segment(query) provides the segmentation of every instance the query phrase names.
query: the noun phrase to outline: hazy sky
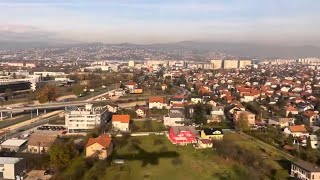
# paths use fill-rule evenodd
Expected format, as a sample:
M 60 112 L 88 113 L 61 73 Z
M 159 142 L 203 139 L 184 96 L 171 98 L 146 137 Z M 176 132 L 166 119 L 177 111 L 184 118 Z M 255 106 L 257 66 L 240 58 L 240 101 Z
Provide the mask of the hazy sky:
M 274 43 L 288 45 L 318 45 L 320 41 L 320 0 L 314 0 L 125 0 L 29 0 L 0 0 L 0 40 L 46 41 L 85 42 L 101 42 L 112 43 L 116 42 L 143 43 L 155 43 L 185 41 L 208 41 L 241 42 Z

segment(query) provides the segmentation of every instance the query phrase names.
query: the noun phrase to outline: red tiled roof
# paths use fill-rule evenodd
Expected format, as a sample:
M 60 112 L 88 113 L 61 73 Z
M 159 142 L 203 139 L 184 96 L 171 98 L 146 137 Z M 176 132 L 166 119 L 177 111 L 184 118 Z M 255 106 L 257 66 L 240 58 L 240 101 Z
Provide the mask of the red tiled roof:
M 307 133 L 308 132 L 303 125 L 297 125 L 293 126 L 289 126 L 290 131 L 293 132 L 298 132 Z
M 175 98 L 179 98 L 183 99 L 185 97 L 181 95 L 176 95 L 172 97 Z
M 127 85 L 133 85 L 134 86 L 138 84 L 136 83 L 131 81 L 126 84 Z
M 90 146 L 96 143 L 97 143 L 106 148 L 108 148 L 110 146 L 111 140 L 110 136 L 107 134 L 103 134 L 96 138 L 89 138 L 88 143 L 87 141 L 86 147 Z
M 123 123 L 129 123 L 130 121 L 130 115 L 113 115 L 112 117 L 112 121 L 117 121 Z
M 150 97 L 149 99 L 149 103 L 160 102 L 160 103 L 164 103 L 164 98 L 160 97 Z
M 286 111 L 298 111 L 295 107 L 291 106 L 287 107 Z
M 316 113 L 313 111 L 306 111 L 302 114 L 305 116 L 309 117 L 309 118 L 315 115 Z

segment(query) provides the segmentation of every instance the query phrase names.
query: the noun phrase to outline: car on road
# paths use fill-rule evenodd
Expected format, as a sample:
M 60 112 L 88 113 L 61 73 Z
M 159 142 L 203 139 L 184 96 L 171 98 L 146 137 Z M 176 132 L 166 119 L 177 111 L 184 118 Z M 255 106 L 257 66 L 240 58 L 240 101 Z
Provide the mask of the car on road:
M 23 132 L 25 130 L 23 129 L 18 129 L 17 132 Z

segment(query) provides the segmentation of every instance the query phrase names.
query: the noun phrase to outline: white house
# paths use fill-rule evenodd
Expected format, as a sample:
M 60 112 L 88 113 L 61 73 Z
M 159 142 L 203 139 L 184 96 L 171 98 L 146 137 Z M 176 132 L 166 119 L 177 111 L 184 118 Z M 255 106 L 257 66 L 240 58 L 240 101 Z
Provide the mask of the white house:
M 320 147 L 320 139 L 315 135 L 310 135 L 309 138 L 310 136 L 311 143 L 311 147 L 314 149 L 319 149 Z M 307 144 L 307 140 L 305 138 L 302 143 L 306 145 Z
M 222 115 L 223 117 L 224 113 L 224 107 L 222 106 L 213 106 L 211 110 L 211 114 L 212 116 L 215 115 Z
M 112 118 L 112 123 L 113 129 L 121 131 L 129 131 L 129 125 L 130 119 L 130 115 L 113 115 Z
M 155 108 L 158 109 L 164 109 L 162 108 L 166 105 L 165 104 L 164 98 L 160 97 L 150 97 L 149 100 L 149 109 Z
M 164 125 L 167 126 L 180 126 L 184 124 L 184 114 L 180 112 L 170 112 L 169 114 L 164 116 L 163 121 L 164 119 Z
M 309 136 L 309 132 L 306 129 L 304 125 L 293 125 L 295 126 L 290 126 L 284 129 L 284 133 L 290 135 L 290 134 L 294 137 L 303 137 L 303 136 L 307 137 Z
M 202 103 L 203 101 L 204 100 L 200 97 L 191 97 L 191 102 L 193 102 L 195 104 Z
M 135 111 L 138 117 L 145 117 L 146 115 L 145 109 L 143 108 L 137 108 L 136 111 Z

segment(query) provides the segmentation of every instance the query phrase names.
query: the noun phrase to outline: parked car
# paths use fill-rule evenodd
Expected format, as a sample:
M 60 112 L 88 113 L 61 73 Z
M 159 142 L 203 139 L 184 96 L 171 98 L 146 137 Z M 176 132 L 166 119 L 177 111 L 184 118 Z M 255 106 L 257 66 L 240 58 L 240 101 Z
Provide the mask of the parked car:
M 54 175 L 55 173 L 53 169 L 47 169 L 44 173 L 44 175 Z

